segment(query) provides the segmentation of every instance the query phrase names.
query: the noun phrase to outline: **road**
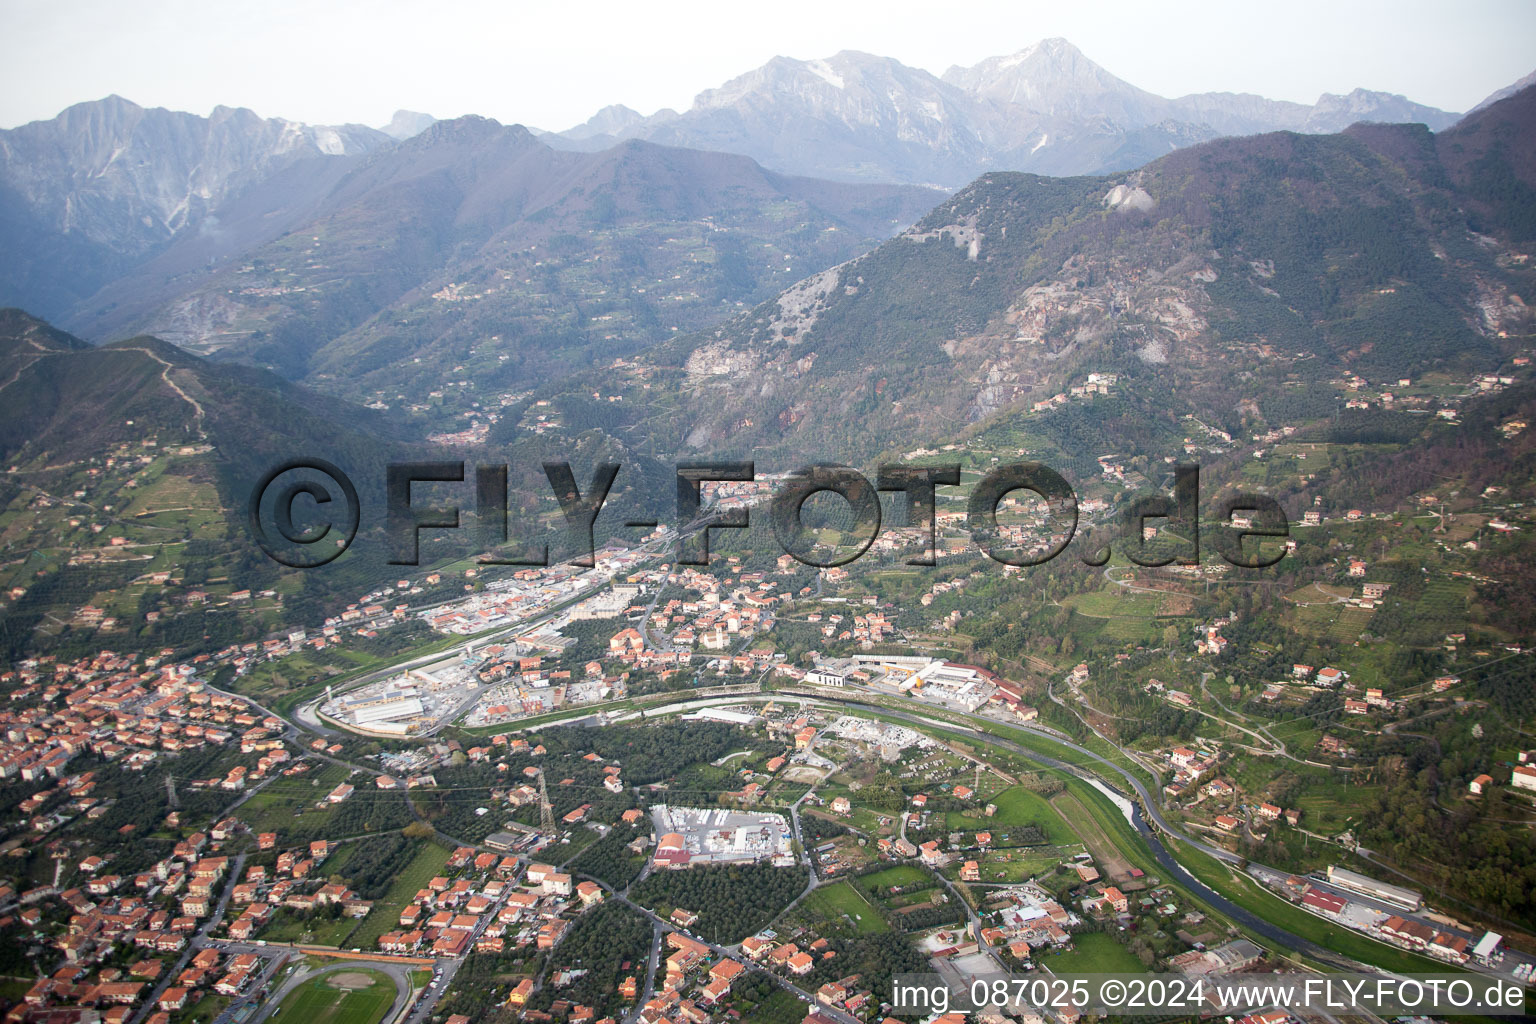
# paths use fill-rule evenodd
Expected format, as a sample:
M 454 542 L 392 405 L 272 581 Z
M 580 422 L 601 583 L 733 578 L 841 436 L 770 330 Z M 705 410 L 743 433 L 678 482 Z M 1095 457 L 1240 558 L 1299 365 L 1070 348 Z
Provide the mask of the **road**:
M 315 971 L 300 974 L 288 980 L 283 987 L 262 1001 L 261 1012 L 246 1024 L 260 1024 L 281 1004 L 282 1000 L 297 984 L 330 970 L 377 968 L 394 979 L 398 989 L 404 984 L 403 995 L 398 997 L 383 1021 L 387 1024 L 398 1019 L 411 999 L 410 974 L 424 967 L 416 962 L 392 962 L 382 953 L 365 960 L 350 960 Z M 400 1020 L 398 1024 L 424 1024 L 464 963 L 464 958 L 439 957 L 433 966 L 435 983 L 413 1007 L 409 1016 Z M 278 951 L 286 953 L 289 947 L 213 940 L 206 940 L 199 945 L 213 945 L 229 953 L 253 952 L 269 957 Z M 504 895 L 482 915 L 469 940 L 468 946 L 472 948 L 506 903 Z M 252 985 L 243 1001 L 252 998 L 261 985 Z
M 1140 802 L 1131 802 L 1130 821 L 1152 849 L 1154 857 L 1179 883 L 1234 920 L 1282 946 L 1304 954 L 1314 960 L 1348 971 L 1375 970 L 1371 965 L 1363 965 L 1300 937 L 1236 905 L 1195 878 L 1174 859 L 1155 831 L 1147 825 L 1144 816 L 1149 817 L 1161 833 L 1184 842 L 1225 863 L 1238 867 L 1257 877 L 1288 877 L 1289 873 L 1262 864 L 1247 862 L 1236 854 L 1205 842 L 1173 827 L 1163 816 L 1159 806 L 1141 780 L 1120 766 L 1089 749 L 1057 735 L 1050 735 L 1051 740 L 1118 774 L 1138 796 Z M 1071 765 L 981 730 L 972 730 L 986 741 L 1015 751 L 1035 761 L 1091 780 L 1094 776 L 1076 765 Z M 888 716 L 957 729 L 965 727 L 852 701 L 817 697 L 828 702 L 870 708 Z M 954 711 L 957 715 L 985 723 L 991 721 L 984 716 Z M 1044 731 L 1020 726 L 1031 731 Z
M 789 807 L 794 840 L 800 851 L 800 855 L 808 869 L 808 877 L 806 887 L 780 913 L 781 915 L 791 910 L 813 892 L 821 883 L 817 870 L 815 853 L 807 847 L 802 837 L 799 813 L 800 805 L 830 773 L 825 774 Z
M 214 1024 L 228 1024 L 243 1007 L 263 1000 L 262 994 L 270 984 L 273 976 L 288 960 L 291 954 L 286 950 L 273 951 L 268 949 L 255 948 L 248 951 L 258 953 L 263 959 L 263 967 L 255 980 L 248 984 L 245 992 L 230 1002 L 215 1020 Z
M 212 914 L 192 935 L 174 966 L 164 974 L 145 1003 L 140 1006 L 129 1020 L 129 1024 L 138 1024 L 156 1009 L 156 1005 L 167 989 L 171 987 L 193 957 L 207 942 L 209 933 L 221 922 L 229 904 L 234 888 L 239 882 L 244 870 L 246 854 L 241 853 L 234 858 L 222 892 Z
M 1005 973 L 1012 973 L 1012 969 L 1003 959 L 999 948 L 991 946 L 981 941 L 982 924 L 979 916 L 971 905 L 962 895 L 948 877 L 941 872 L 935 870 L 934 875 L 946 889 L 951 899 L 965 910 L 972 937 L 977 941 L 978 945 L 995 964 L 998 971 Z
M 644 1006 L 655 994 L 655 981 L 660 962 L 660 953 L 664 935 L 664 931 L 661 926 L 653 921 L 652 925 L 653 929 L 652 944 L 648 960 L 648 967 L 645 986 L 635 1006 L 627 1012 L 624 1019 L 626 1024 L 635 1024 L 639 1019 Z
M 657 587 L 646 607 L 643 617 L 639 620 L 639 630 L 647 647 L 660 648 L 664 645 L 656 642 L 650 631 L 650 624 L 655 609 L 667 587 L 667 581 L 664 577 Z M 661 638 L 666 644 L 670 644 L 670 637 L 663 633 Z
M 626 893 L 620 892 L 603 880 L 589 875 L 577 875 L 598 884 L 614 899 L 620 901 L 652 922 L 654 928 L 665 933 L 678 932 L 706 947 L 720 957 L 738 960 L 750 972 L 762 975 L 782 989 L 791 993 L 806 1003 L 815 1003 L 812 995 L 789 981 L 740 956 L 736 947 L 723 946 L 704 939 L 676 926 L 630 899 Z M 837 1008 L 817 1005 L 818 1011 L 842 1024 L 864 1024 L 859 1019 Z M 654 966 L 650 976 L 654 981 L 655 973 Z M 631 1020 L 634 1016 L 626 1016 L 626 1020 Z M 659 946 L 652 947 L 659 951 Z

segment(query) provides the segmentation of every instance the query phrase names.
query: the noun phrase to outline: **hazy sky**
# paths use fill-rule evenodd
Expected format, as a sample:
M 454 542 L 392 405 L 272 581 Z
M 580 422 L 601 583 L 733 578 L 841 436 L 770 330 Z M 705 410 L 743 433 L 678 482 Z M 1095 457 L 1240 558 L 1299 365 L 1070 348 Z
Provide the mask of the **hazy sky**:
M 473 113 L 549 129 L 568 128 L 608 103 L 623 103 L 644 112 L 689 106 L 695 94 L 780 55 L 809 59 L 857 48 L 935 72 L 1022 48 L 1044 37 L 1065 36 L 1107 70 L 1142 88 L 1167 96 L 1210 90 L 1239 91 L 1310 103 L 1321 93 L 1363 87 L 1402 93 L 1419 102 L 1458 112 L 1536 68 L 1536 4 L 1529 0 L 1403 0 L 1371 2 L 1293 0 L 1284 4 L 972 0 L 853 2 L 793 0 L 748 4 L 694 0 L 678 3 L 437 0 L 271 0 L 243 5 L 216 0 L 0 0 L 0 30 L 8 43 L 0 74 L 0 127 L 51 117 L 67 105 L 116 93 L 141 104 L 206 113 L 217 104 L 251 107 L 260 114 L 313 122 L 383 124 L 398 107 L 445 117 Z

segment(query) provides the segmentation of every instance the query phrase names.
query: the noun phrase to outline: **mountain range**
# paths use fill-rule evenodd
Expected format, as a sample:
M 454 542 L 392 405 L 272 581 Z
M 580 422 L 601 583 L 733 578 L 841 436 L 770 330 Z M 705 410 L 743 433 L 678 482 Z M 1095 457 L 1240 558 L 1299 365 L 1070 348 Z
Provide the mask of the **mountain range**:
M 980 173 L 1023 170 L 1049 174 L 1116 173 L 1217 136 L 1267 132 L 1334 133 L 1360 121 L 1414 122 L 1442 131 L 1456 116 L 1381 92 L 1326 95 L 1310 106 L 1227 92 L 1162 98 L 1113 76 L 1064 39 L 1047 39 L 1017 52 L 935 74 L 854 50 L 811 62 L 781 57 L 700 95 L 690 110 L 646 116 L 615 105 L 565 133 L 538 133 L 472 116 L 448 122 L 402 110 L 381 131 L 359 125 L 313 126 L 220 106 L 208 116 L 143 108 L 115 95 L 0 134 L 0 233 L 11 256 L 0 268 L 0 303 L 19 305 L 98 341 L 148 330 L 192 351 L 271 366 L 291 377 L 356 381 L 441 347 L 433 372 L 493 340 L 498 363 L 563 348 L 619 356 L 722 319 L 735 306 L 765 298 L 802 273 L 816 274 L 904 228 L 941 197 L 915 181 L 955 188 Z M 1517 82 L 1477 106 L 1478 114 L 1520 89 Z
M 479 437 L 528 395 L 582 368 L 629 360 L 657 344 L 667 353 L 790 287 L 791 304 L 830 305 L 822 330 L 865 285 L 844 281 L 839 296 L 822 287 L 853 265 L 874 266 L 934 229 L 982 246 L 992 264 L 1002 226 L 974 239 L 941 207 L 885 248 L 874 248 L 926 214 L 946 193 L 909 182 L 962 182 L 981 168 L 1029 168 L 1052 174 L 1150 164 L 1147 178 L 1028 178 L 1039 202 L 1013 232 L 1056 247 L 1072 235 L 1041 215 L 1049 208 L 1079 231 L 1107 216 L 1095 195 L 1125 185 L 1131 208 L 1165 201 L 1152 186 L 1183 150 L 1208 154 L 1213 136 L 1284 129 L 1253 146 L 1313 152 L 1303 140 L 1365 118 L 1416 121 L 1436 152 L 1413 171 L 1465 178 L 1441 199 L 1464 203 L 1474 230 L 1482 209 L 1501 230 L 1521 232 L 1531 216 L 1504 157 L 1523 141 L 1483 135 L 1491 105 L 1448 135 L 1429 136 L 1454 116 L 1378 92 L 1324 97 L 1312 107 L 1226 93 L 1163 99 L 1117 79 L 1063 40 L 1047 40 L 1014 54 L 936 76 L 889 59 L 849 52 L 813 62 L 778 59 L 701 96 L 690 112 L 646 117 L 612 106 L 581 127 L 555 136 L 472 116 L 444 122 L 403 110 L 385 128 L 309 126 L 222 107 L 207 117 L 139 107 L 118 97 L 72 107 L 55 118 L 0 133 L 0 234 L 13 258 L 0 265 L 0 304 L 20 306 L 94 342 L 148 334 L 214 360 L 258 365 L 349 399 L 416 415 L 425 431 Z M 949 293 L 910 311 L 919 325 L 968 296 Z M 969 201 L 1009 178 L 991 170 L 952 201 Z M 965 417 L 984 417 L 1007 401 L 984 397 Z M 971 309 L 963 323 L 976 327 L 998 310 Z M 802 341 L 815 335 L 810 322 L 785 324 Z M 912 336 L 891 340 L 897 360 Z M 977 293 L 986 273 L 959 291 Z
M 555 374 L 480 410 L 484 434 L 454 441 L 453 458 L 482 456 L 514 467 L 514 498 L 530 523 L 539 510 L 541 460 L 571 459 L 582 479 L 595 461 L 621 462 L 624 513 L 670 515 L 670 463 L 678 458 L 752 457 L 767 471 L 819 460 L 852 463 L 936 455 L 946 442 L 1041 459 L 1078 481 L 1099 475 L 1102 455 L 1151 480 L 1197 438 L 1216 431 L 1242 437 L 1324 424 L 1325 438 L 1438 446 L 1435 465 L 1454 465 L 1460 443 L 1474 446 L 1483 465 L 1499 449 L 1482 438 L 1527 412 L 1529 393 L 1466 437 L 1425 414 L 1385 409 L 1339 413 L 1336 382 L 1355 377 L 1389 388 L 1402 377 L 1452 391 L 1478 375 L 1507 374 L 1536 328 L 1525 299 L 1536 287 L 1528 252 L 1536 236 L 1536 88 L 1525 89 L 1436 134 L 1419 125 L 1357 125 L 1334 136 L 1278 133 L 1205 142 L 1117 176 L 1059 178 L 1012 172 L 988 173 L 881 246 L 799 279 L 770 299 L 704 330 L 682 333 L 639 353 Z M 201 358 L 151 336 L 95 347 L 19 311 L 0 311 L 0 452 L 12 469 L 0 494 L 10 503 L 90 491 L 105 456 L 166 450 L 183 479 L 215 483 L 224 526 L 216 549 L 231 566 L 259 563 L 238 522 L 251 483 L 273 459 L 320 451 L 358 478 L 376 542 L 384 460 L 443 456 L 417 441 L 409 421 L 336 399 L 337 381 L 320 375 L 300 386 L 259 368 Z M 478 121 L 441 122 L 396 151 L 417 154 L 409 172 L 375 155 L 348 178 L 363 208 L 398 189 L 413 202 L 377 208 L 375 222 L 349 218 L 333 253 L 397 244 L 380 227 L 446 186 L 423 166 L 465 167 L 479 158 L 511 176 L 453 196 L 456 212 L 505 195 L 520 161 L 568 161 L 520 130 Z M 630 159 L 740 160 L 630 143 Z M 402 350 L 392 365 L 408 371 L 421 348 Z M 647 192 L 662 210 L 691 198 Z M 1423 476 L 1410 460 L 1394 472 L 1406 482 Z M 486 359 L 513 351 L 514 346 L 487 346 Z
M 854 256 L 901 229 L 933 204 L 935 192 L 910 186 L 858 186 L 773 175 L 743 156 L 671 149 L 635 140 L 594 154 L 555 151 L 520 127 L 471 117 L 437 123 L 406 141 L 326 169 L 326 189 L 316 202 L 272 216 L 264 187 L 230 204 L 219 216 L 224 231 L 250 239 L 226 260 L 205 260 L 205 233 L 187 235 L 101 290 L 64 322 L 96 338 L 148 331 L 195 352 L 266 365 L 292 378 L 314 375 L 364 386 L 380 372 L 375 398 L 433 390 L 447 374 L 471 376 L 483 388 L 520 386 L 540 375 L 587 363 L 598 350 L 610 358 L 722 319 L 740 303 L 755 304 L 801 274 Z M 273 234 L 272 221 L 284 221 L 289 229 Z
M 210 446 L 207 476 L 217 481 L 233 508 L 240 492 L 274 460 L 322 446 L 344 460 L 376 469 L 383 465 L 385 451 L 406 451 L 401 425 L 380 413 L 354 406 L 285 381 L 262 369 L 208 362 L 152 336 L 140 336 L 96 347 L 19 310 L 0 308 L 0 364 L 6 368 L 0 383 L 0 458 L 25 461 L 41 453 L 61 467 L 92 462 L 115 446 L 156 436 L 162 445 Z
M 130 495 L 136 458 L 169 494 L 199 490 L 202 522 L 167 527 L 219 554 L 220 571 L 255 573 L 259 562 L 238 521 L 253 479 L 274 459 L 320 451 L 357 476 L 374 511 L 386 458 L 481 457 L 510 464 L 522 521 L 537 521 L 543 459 L 622 463 L 625 511 L 669 515 L 673 459 L 751 456 L 767 471 L 814 461 L 871 462 L 978 440 L 984 450 L 1043 459 L 1078 480 L 1100 473 L 1100 456 L 1119 457 L 1149 481 L 1208 431 L 1241 436 L 1328 423 L 1354 440 L 1418 443 L 1440 421 L 1400 410 L 1341 411 L 1332 383 L 1357 375 L 1375 386 L 1405 377 L 1452 389 L 1481 374 L 1505 375 L 1536 329 L 1526 298 L 1536 293 L 1536 88 L 1524 88 L 1435 133 L 1422 124 L 1356 124 L 1334 135 L 1285 131 L 1197 142 L 1127 172 L 1062 177 L 994 170 L 949 197 L 924 188 L 790 177 L 742 156 L 630 140 L 594 152 L 559 151 L 525 129 L 474 117 L 432 123 L 399 142 L 381 131 L 308 129 L 234 112 L 212 119 L 143 111 L 118 99 L 4 136 L 5 228 L 22 265 L 60 288 L 78 283 L 71 252 L 106 282 L 90 295 L 58 294 L 66 326 L 89 322 L 100 348 L 14 309 L 0 313 L 0 451 L 9 467 L 0 495 L 24 525 L 36 507 L 52 516 L 15 544 L 68 558 L 88 527 L 73 513 L 107 469 Z M 28 590 L 41 623 L 51 590 Z M 1459 435 L 1431 436 L 1449 462 Z M 7 297 L 29 282 L 10 262 Z
M 864 461 L 979 431 L 997 430 L 1084 472 L 1106 451 L 1178 451 L 1188 415 L 1224 432 L 1248 434 L 1334 414 L 1332 392 L 1312 385 L 1356 374 L 1373 381 L 1500 372 L 1532 333 L 1530 245 L 1536 241 L 1536 89 L 1527 88 L 1436 134 L 1421 125 L 1356 125 L 1334 136 L 1281 133 L 1217 140 L 1170 154 L 1132 173 L 1059 179 L 1013 172 L 986 174 L 897 237 L 865 255 L 813 276 L 720 327 L 657 346 L 621 372 L 604 371 L 604 389 L 625 396 L 615 430 L 630 438 L 649 436 L 656 451 Z M 583 423 L 593 377 L 577 378 L 550 399 L 566 422 Z M 1084 403 L 1065 400 L 1092 373 L 1116 379 L 1112 396 Z
M 1282 130 L 1330 134 L 1358 121 L 1419 122 L 1435 130 L 1451 125 L 1458 115 L 1417 104 L 1399 95 L 1358 89 L 1346 95 L 1325 94 L 1310 106 L 1247 94 L 1200 93 L 1169 100 L 1135 87 L 1095 64 L 1067 40 L 1053 37 L 1008 56 L 991 57 L 971 67 L 952 67 L 940 77 L 889 58 L 852 51 L 810 61 L 781 57 L 698 96 L 687 112 L 664 110 L 646 118 L 622 106 L 608 106 L 589 121 L 550 138 L 551 143 L 594 150 L 633 137 L 683 147 L 743 153 L 778 171 L 840 180 L 918 182 L 954 188 L 989 170 L 1016 170 L 1057 175 L 1108 173 L 1133 168 L 1174 149 L 1216 137 Z
M 51 119 L 0 132 L 0 234 L 10 255 L 0 272 L 0 303 L 18 303 L 55 318 L 163 250 L 173 241 L 191 236 L 202 240 L 197 257 L 206 262 L 287 228 L 354 158 L 392 142 L 385 134 L 359 125 L 325 127 L 260 117 L 249 110 L 218 107 L 207 117 L 161 109 L 146 109 L 114 95 L 103 100 L 75 105 Z M 237 232 L 222 222 L 227 207 L 242 200 L 256 222 Z

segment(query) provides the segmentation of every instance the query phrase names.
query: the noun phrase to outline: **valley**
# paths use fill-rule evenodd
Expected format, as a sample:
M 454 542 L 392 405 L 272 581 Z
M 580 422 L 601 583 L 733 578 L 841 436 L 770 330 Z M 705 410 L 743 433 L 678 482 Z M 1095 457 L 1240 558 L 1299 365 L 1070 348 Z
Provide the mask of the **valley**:
M 300 125 L 221 107 L 206 119 L 109 99 L 0 134 L 0 231 L 27 260 L 1 273 L 0 348 L 0 854 L 0 1000 L 17 1024 L 255 1024 L 299 1018 L 361 1024 L 959 1021 L 899 1004 L 896 976 L 931 973 L 958 991 L 995 972 L 1045 982 L 1110 971 L 1198 981 L 1361 972 L 1528 985 L 1536 965 L 1536 335 L 1535 86 L 1506 90 L 1462 117 L 1366 89 L 1309 105 L 1214 93 L 1166 99 L 1130 86 L 1055 39 L 938 76 L 852 50 L 818 62 L 781 59 L 651 118 L 617 107 L 566 133 L 403 113 L 385 130 Z M 1342 1023 L 1342 1016 L 1246 1001 L 1209 1009 L 1244 1024 Z M 1047 1024 L 1120 1016 L 1065 998 L 1008 1006 L 1006 1017 Z M 325 555 L 310 569 L 267 555 L 263 516 L 286 500 L 277 531 Z M 862 483 L 793 500 L 805 466 L 852 468 Z M 255 482 L 301 458 L 303 486 L 264 506 Z M 616 464 L 585 548 L 580 498 Z M 1017 485 L 1044 465 L 1067 491 Z M 319 478 L 356 481 L 345 502 Z M 403 499 L 386 481 L 410 463 Z

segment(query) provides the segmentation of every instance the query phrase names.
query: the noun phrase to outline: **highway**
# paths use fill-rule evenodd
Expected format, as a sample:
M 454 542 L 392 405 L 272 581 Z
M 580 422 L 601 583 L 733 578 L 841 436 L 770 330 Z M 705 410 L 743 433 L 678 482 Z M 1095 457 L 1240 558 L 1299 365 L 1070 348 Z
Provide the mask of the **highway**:
M 614 576 L 593 568 L 572 578 L 580 580 L 589 575 L 593 578 L 574 592 L 522 619 L 469 637 L 442 650 L 399 661 L 348 680 L 339 692 L 345 693 L 409 670 L 452 660 L 471 647 L 478 647 L 535 629 L 554 619 L 573 604 L 594 594 L 613 581 Z M 294 716 L 304 727 L 324 736 L 336 736 L 341 732 L 320 718 L 318 708 L 327 698 L 323 695 L 304 702 L 295 709 Z M 442 715 L 433 727 L 419 734 L 414 738 L 427 738 L 457 720 L 485 687 L 476 687 L 474 695 L 460 702 L 450 713 Z M 657 557 L 664 540 L 655 540 L 638 546 L 633 553 L 651 558 Z M 652 607 L 664 586 L 659 584 Z

